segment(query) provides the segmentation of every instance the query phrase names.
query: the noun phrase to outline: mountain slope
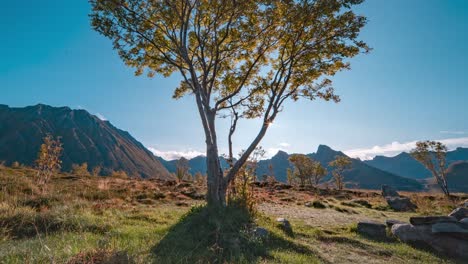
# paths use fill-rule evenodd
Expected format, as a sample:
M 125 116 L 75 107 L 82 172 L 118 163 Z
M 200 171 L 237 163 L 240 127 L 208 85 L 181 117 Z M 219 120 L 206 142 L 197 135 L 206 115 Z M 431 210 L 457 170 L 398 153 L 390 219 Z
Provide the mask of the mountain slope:
M 366 164 L 397 175 L 409 178 L 420 179 L 431 177 L 431 173 L 419 162 L 417 161 L 407 153 L 404 152 L 394 157 L 377 156 L 371 160 L 365 161 Z
M 70 171 L 72 164 L 88 163 L 89 169 L 100 165 L 103 174 L 108 174 L 112 171 L 121 170 L 132 176 L 138 176 L 146 178 L 153 177 L 164 179 L 171 178 L 170 174 L 154 155 L 128 133 L 113 126 L 110 122 L 102 120 L 84 110 L 73 110 L 67 107 L 54 107 L 41 104 L 22 108 L 11 108 L 5 105 L 0 105 L 0 159 L 10 163 L 16 161 L 28 165 L 33 165 L 43 137 L 49 134 L 62 137 L 64 151 L 62 157 L 64 171 Z
M 429 178 L 432 177 L 431 173 L 422 165 L 417 161 L 409 154 L 405 152 L 403 152 L 395 157 L 391 157 L 377 156 L 371 160 L 365 161 L 366 164 L 397 175 L 410 178 L 419 179 Z M 447 162 L 449 165 L 454 163 L 458 161 L 464 161 L 468 160 L 468 148 L 458 148 L 455 150 L 447 152 Z

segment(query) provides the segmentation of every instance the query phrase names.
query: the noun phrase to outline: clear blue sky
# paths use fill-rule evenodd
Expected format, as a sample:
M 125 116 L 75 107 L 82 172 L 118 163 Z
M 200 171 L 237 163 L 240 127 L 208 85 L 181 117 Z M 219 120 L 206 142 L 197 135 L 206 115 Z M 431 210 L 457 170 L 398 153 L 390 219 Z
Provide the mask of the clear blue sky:
M 314 152 L 319 144 L 326 144 L 338 150 L 356 150 L 355 155 L 389 154 L 405 144 L 386 145 L 396 141 L 404 143 L 422 139 L 456 139 L 454 145 L 468 145 L 468 0 L 369 0 L 356 10 L 370 19 L 361 37 L 374 49 L 371 54 L 360 56 L 352 60 L 352 70 L 340 73 L 334 78 L 336 89 L 343 99 L 340 104 L 304 101 L 286 106 L 261 144 L 272 153 L 279 147 L 289 152 Z M 162 151 L 204 151 L 203 133 L 193 98 L 188 97 L 177 101 L 171 99 L 172 91 L 178 83 L 177 76 L 166 79 L 160 77 L 150 78 L 133 76 L 133 70 L 125 66 L 112 48 L 110 41 L 91 30 L 88 17 L 89 6 L 86 1 L 43 0 L 39 1 L 5 1 L 0 10 L 1 49 L 0 72 L 0 103 L 12 106 L 25 106 L 39 103 L 85 109 L 94 114 L 100 114 L 118 127 L 128 131 L 146 146 Z M 238 149 L 245 148 L 257 130 L 259 123 L 249 122 L 241 126 L 234 142 Z M 227 126 L 220 123 L 222 152 L 225 149 Z

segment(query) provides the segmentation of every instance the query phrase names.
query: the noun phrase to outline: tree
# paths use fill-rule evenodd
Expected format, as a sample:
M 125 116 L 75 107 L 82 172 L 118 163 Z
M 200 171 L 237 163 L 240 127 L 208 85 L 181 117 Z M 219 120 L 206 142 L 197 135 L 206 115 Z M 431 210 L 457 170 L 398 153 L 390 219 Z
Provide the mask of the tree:
M 36 180 L 37 184 L 43 193 L 46 190 L 48 182 L 49 182 L 53 174 L 57 172 L 61 169 L 61 164 L 62 162 L 60 158 L 63 150 L 61 140 L 60 142 L 60 137 L 54 138 L 50 134 L 43 138 L 43 143 L 40 148 L 36 162 L 36 170 L 37 168 Z
M 447 173 L 446 154 L 448 149 L 445 145 L 440 142 L 432 141 L 421 141 L 416 143 L 416 148 L 410 152 L 411 156 L 418 161 L 430 171 L 445 195 L 450 198 L 450 194 L 447 181 Z
M 290 186 L 291 185 L 294 183 L 294 173 L 291 168 L 287 168 L 287 182 Z
M 314 162 L 313 174 L 312 175 L 311 180 L 313 180 L 315 186 L 317 186 L 320 182 L 321 179 L 326 176 L 328 172 L 327 172 L 326 168 L 323 167 L 320 162 Z
M 307 0 L 295 1 L 273 0 L 216 0 L 212 1 L 196 0 L 162 1 L 144 0 L 90 0 L 92 27 L 97 31 L 113 41 L 114 48 L 128 66 L 136 68 L 137 76 L 145 73 L 151 77 L 158 73 L 166 77 L 177 73 L 181 80 L 180 84 L 174 91 L 174 99 L 189 95 L 194 97 L 205 135 L 207 163 L 207 199 L 209 206 L 226 206 L 226 190 L 262 139 L 288 99 L 295 101 L 301 98 L 312 100 L 318 99 L 339 102 L 339 97 L 335 94 L 329 77 L 342 70 L 349 69 L 348 59 L 369 50 L 366 44 L 358 39 L 360 31 L 366 23 L 366 18 L 355 14 L 351 8 L 364 0 Z M 220 163 L 218 147 L 218 135 L 216 125 L 218 117 L 229 117 L 231 121 L 228 136 L 229 160 L 233 161 L 233 136 L 240 120 L 259 118 L 261 122 L 257 135 L 230 169 L 225 174 Z
M 344 176 L 343 174 L 345 170 L 350 168 L 352 163 L 351 159 L 349 157 L 345 156 L 336 156 L 334 161 L 329 162 L 329 166 L 334 167 L 334 169 L 332 173 L 336 187 L 341 191 L 344 187 Z
M 294 154 L 290 156 L 289 160 L 294 166 L 295 167 L 294 172 L 294 176 L 300 180 L 300 184 L 303 185 L 310 179 L 311 179 L 313 172 L 315 168 L 315 164 L 313 160 L 306 155 L 302 154 Z
M 190 167 L 189 166 L 189 162 L 186 158 L 182 157 L 176 162 L 176 177 L 179 182 L 183 180 L 189 175 L 189 171 Z

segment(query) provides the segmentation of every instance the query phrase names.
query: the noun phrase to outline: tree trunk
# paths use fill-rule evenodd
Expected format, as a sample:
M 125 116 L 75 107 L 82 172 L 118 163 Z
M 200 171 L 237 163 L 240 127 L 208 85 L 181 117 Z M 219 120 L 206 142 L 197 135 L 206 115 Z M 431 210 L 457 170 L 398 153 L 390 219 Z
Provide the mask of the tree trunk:
M 209 133 L 209 137 L 206 141 L 207 147 L 207 182 L 208 180 L 207 189 L 207 200 L 208 206 L 213 207 L 217 207 L 226 206 L 226 195 L 227 187 L 224 183 L 224 174 L 220 162 L 217 143 L 217 138 L 215 125 L 215 121 L 216 115 L 212 112 L 207 114 Z
M 217 145 L 207 144 L 207 182 L 208 180 L 207 189 L 207 198 L 208 206 L 218 207 L 219 206 L 226 206 L 226 191 L 227 189 L 224 185 L 223 174 L 219 159 Z

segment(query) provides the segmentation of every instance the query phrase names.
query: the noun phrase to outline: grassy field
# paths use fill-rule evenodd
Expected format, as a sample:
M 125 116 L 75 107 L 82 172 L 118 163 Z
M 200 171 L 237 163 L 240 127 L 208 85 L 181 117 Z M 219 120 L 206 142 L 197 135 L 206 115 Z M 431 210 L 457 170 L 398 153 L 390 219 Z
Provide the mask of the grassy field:
M 140 180 L 86 177 L 64 174 L 54 178 L 47 193 L 40 195 L 33 181 L 34 171 L 26 168 L 9 168 L 1 167 L 0 175 L 0 263 L 456 263 L 457 261 L 438 256 L 428 251 L 416 249 L 392 239 L 385 241 L 376 241 L 358 235 L 355 230 L 357 221 L 395 219 L 407 221 L 410 216 L 417 214 L 446 214 L 455 206 L 438 195 L 408 194 L 420 207 L 415 213 L 400 213 L 389 210 L 382 199 L 375 192 L 367 191 L 360 192 L 350 191 L 342 193 L 331 192 L 321 194 L 315 190 L 277 190 L 273 188 L 256 188 L 257 213 L 251 214 L 235 206 L 230 207 L 221 212 L 211 212 L 203 205 L 202 194 L 204 187 L 189 183 L 179 184 Z M 286 232 L 276 222 L 276 217 L 286 217 L 291 223 L 293 232 Z M 266 238 L 257 237 L 253 231 L 258 225 L 270 231 Z M 350 201 L 357 197 L 370 202 L 370 208 Z M 306 201 L 315 201 L 314 206 L 303 206 Z

